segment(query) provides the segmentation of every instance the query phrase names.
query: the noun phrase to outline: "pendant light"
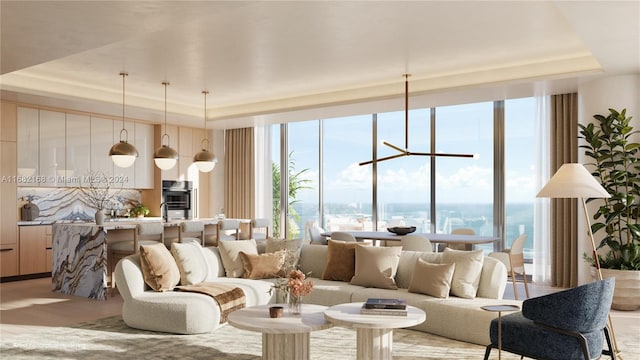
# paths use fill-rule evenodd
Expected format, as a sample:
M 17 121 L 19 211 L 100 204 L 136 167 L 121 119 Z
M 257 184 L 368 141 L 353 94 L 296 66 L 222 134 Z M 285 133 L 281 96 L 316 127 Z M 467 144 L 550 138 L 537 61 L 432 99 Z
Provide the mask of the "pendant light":
M 165 122 L 164 129 L 164 133 L 161 138 L 161 146 L 155 151 L 154 156 L 154 161 L 156 165 L 159 168 L 163 170 L 168 170 L 174 167 L 179 157 L 177 151 L 170 147 L 170 139 L 167 133 L 167 118 L 166 114 L 167 110 L 167 86 L 171 84 L 165 81 L 161 83 L 164 85 L 165 90 L 164 107 L 164 118 Z M 166 145 L 164 142 L 165 136 L 167 140 Z
M 208 151 L 209 146 L 209 142 L 207 138 L 206 110 L 206 98 L 209 92 L 205 90 L 201 92 L 204 94 L 204 137 L 201 142 L 201 146 L 202 150 L 195 154 L 193 160 L 196 165 L 201 172 L 209 172 L 213 170 L 218 160 L 217 159 L 214 154 Z
M 403 149 L 386 141 L 382 141 L 382 144 L 387 146 L 399 152 L 400 153 L 377 159 L 366 161 L 359 163 L 360 166 L 366 165 L 402 157 L 414 155 L 417 156 L 442 157 L 479 158 L 478 154 L 463 154 L 443 153 L 409 152 L 409 122 L 408 87 L 408 78 L 411 74 L 403 74 L 405 81 L 405 148 Z
M 123 99 L 122 100 L 122 129 L 120 132 L 120 141 L 112 146 L 109 152 L 109 155 L 116 166 L 123 168 L 131 167 L 138 156 L 138 151 L 133 145 L 128 143 L 128 133 L 125 127 L 125 78 L 129 74 L 125 72 L 122 72 L 118 75 L 122 76 L 123 91 L 122 92 Z M 123 141 L 123 132 L 125 136 Z

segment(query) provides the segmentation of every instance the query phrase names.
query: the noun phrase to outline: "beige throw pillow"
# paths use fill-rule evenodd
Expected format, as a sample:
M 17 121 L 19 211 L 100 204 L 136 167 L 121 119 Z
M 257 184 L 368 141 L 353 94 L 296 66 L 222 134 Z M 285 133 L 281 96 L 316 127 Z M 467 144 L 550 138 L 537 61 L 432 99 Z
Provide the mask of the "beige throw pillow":
M 144 279 L 146 284 L 156 291 L 166 291 L 173 290 L 180 280 L 180 271 L 173 257 L 164 244 L 160 243 L 152 245 L 140 245 L 140 261 Z
M 362 247 L 364 244 L 353 242 L 347 242 L 335 240 L 328 240 L 327 263 L 321 279 L 326 280 L 343 281 L 347 282 L 351 281 L 355 271 L 355 247 Z
M 254 239 L 248 240 L 236 240 L 220 241 L 218 246 L 223 265 L 225 269 L 226 277 L 237 278 L 242 277 L 244 270 L 243 264 L 239 254 L 241 252 L 251 255 L 257 255 L 257 247 Z
M 239 254 L 243 264 L 244 272 L 243 277 L 250 279 L 264 279 L 280 277 L 284 277 L 285 273 L 283 267 L 286 254 L 286 250 L 281 250 L 277 252 L 256 255 L 252 255 L 241 252 Z
M 451 285 L 451 294 L 460 297 L 473 299 L 476 295 L 480 279 L 483 263 L 483 250 L 467 251 L 445 248 L 442 258 L 441 264 L 450 263 L 455 263 L 455 267 Z
M 418 258 L 416 261 L 408 291 L 414 293 L 419 293 L 441 298 L 447 298 L 449 295 L 452 279 L 455 267 L 455 263 L 449 264 L 436 264 L 430 263 Z
M 350 284 L 356 285 L 386 289 L 398 289 L 394 279 L 397 269 L 402 249 L 401 247 L 377 247 L 359 246 L 355 248 L 355 272 Z
M 207 263 L 204 257 L 203 250 L 198 242 L 194 241 L 191 241 L 183 243 L 174 242 L 171 246 L 171 253 L 175 260 L 180 272 L 180 281 L 181 285 L 192 285 L 204 282 L 208 275 L 209 271 Z
M 303 243 L 303 239 L 281 239 L 267 238 L 266 241 L 266 253 L 274 253 L 283 250 L 285 251 L 284 269 L 286 273 L 296 269 L 298 265 L 301 249 Z

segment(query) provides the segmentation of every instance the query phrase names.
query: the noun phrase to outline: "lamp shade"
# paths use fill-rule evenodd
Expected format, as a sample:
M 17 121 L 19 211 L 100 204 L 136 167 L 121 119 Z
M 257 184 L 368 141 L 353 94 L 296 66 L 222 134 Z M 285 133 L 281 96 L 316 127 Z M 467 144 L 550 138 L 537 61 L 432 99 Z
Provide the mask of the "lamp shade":
M 138 156 L 138 152 L 136 148 L 132 145 L 125 141 L 121 141 L 118 143 L 113 145 L 110 150 L 109 155 L 116 166 L 123 168 L 131 167 L 135 161 Z
M 217 159 L 214 154 L 211 153 L 205 149 L 203 149 L 195 155 L 193 160 L 200 172 L 209 172 L 214 169 L 217 162 Z
M 582 164 L 574 163 L 568 163 L 562 165 L 559 169 L 539 192 L 535 197 L 554 198 L 609 198 L 611 196 Z
M 179 156 L 177 152 L 172 148 L 166 145 L 163 145 L 155 151 L 154 156 L 154 161 L 156 165 L 159 168 L 163 170 L 168 170 L 174 167 L 176 163 Z

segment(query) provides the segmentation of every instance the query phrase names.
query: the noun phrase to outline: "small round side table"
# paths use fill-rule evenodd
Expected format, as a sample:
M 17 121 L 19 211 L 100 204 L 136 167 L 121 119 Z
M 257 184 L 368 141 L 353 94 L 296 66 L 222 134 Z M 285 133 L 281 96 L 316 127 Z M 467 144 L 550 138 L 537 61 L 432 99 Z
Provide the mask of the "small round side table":
M 506 305 L 492 305 L 482 306 L 481 309 L 492 312 L 498 312 L 498 340 L 499 360 L 501 360 L 501 313 L 504 311 L 515 311 L 520 310 L 520 306 L 515 305 L 504 304 Z

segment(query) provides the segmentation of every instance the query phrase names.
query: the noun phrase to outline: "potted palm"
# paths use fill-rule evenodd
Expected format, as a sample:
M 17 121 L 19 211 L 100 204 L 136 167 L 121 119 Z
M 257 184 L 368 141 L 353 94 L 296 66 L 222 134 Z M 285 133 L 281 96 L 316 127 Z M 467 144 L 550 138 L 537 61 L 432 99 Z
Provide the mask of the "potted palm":
M 593 115 L 597 122 L 586 125 L 579 124 L 580 137 L 586 144 L 580 145 L 591 162 L 587 163 L 594 168 L 593 175 L 612 196 L 607 199 L 589 199 L 588 202 L 598 202 L 598 207 L 594 215 L 594 221 L 591 228 L 594 235 L 603 234 L 598 248 L 603 250 L 598 256 L 604 277 L 616 277 L 616 286 L 612 308 L 620 310 L 634 310 L 640 307 L 640 157 L 640 144 L 632 140 L 640 131 L 634 131 L 631 125 L 631 117 L 626 117 L 626 108 L 621 111 L 610 109 L 608 115 Z M 593 264 L 594 258 L 585 256 Z

